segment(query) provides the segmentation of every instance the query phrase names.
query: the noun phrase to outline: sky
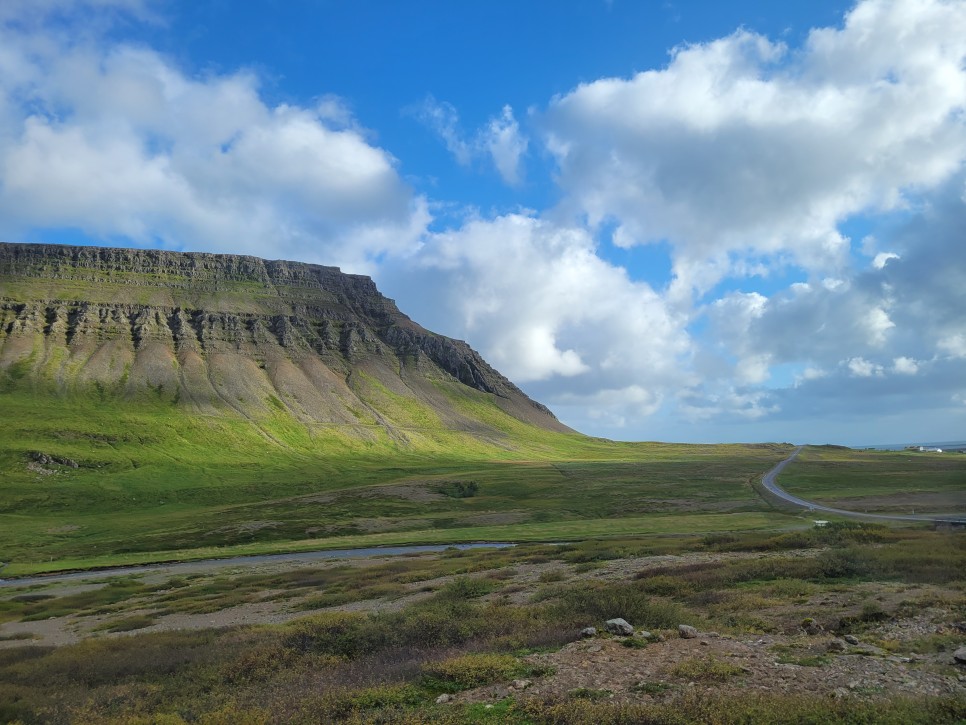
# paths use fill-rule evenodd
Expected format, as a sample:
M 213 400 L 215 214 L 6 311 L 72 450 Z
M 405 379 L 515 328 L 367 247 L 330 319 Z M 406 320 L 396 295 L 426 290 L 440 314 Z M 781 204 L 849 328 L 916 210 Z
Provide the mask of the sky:
M 966 439 L 966 8 L 965 0 L 817 0 L 806 3 L 699 0 L 411 0 L 3 0 L 0 4 L 0 240 L 236 253 L 325 264 L 372 277 L 401 310 L 430 330 L 468 341 L 492 364 L 576 430 L 610 439 L 694 442 L 779 441 L 865 445 Z

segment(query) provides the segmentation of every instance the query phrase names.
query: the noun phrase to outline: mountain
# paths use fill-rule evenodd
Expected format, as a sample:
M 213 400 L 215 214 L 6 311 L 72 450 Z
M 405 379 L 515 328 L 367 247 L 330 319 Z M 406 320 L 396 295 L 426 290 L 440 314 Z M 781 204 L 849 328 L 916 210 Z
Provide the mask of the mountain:
M 546 431 L 571 432 L 546 407 L 532 400 L 464 342 L 430 332 L 408 318 L 364 276 L 345 274 L 335 267 L 244 256 L 131 249 L 0 243 L 0 391 L 66 399 L 161 404 L 191 415 L 222 416 L 255 422 L 286 417 L 310 429 L 337 427 L 344 435 L 363 440 L 388 436 L 403 447 L 414 438 L 412 431 L 460 431 L 495 444 L 507 438 L 507 419 Z

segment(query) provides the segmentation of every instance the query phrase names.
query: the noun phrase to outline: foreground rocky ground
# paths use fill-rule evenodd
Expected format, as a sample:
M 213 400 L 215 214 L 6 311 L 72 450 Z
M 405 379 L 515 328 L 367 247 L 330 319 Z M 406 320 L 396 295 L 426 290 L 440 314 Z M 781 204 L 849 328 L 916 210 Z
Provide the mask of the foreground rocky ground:
M 401 721 L 635 722 L 626 707 L 662 707 L 717 698 L 814 698 L 850 707 L 904 699 L 960 704 L 934 720 L 955 722 L 966 709 L 966 598 L 959 564 L 964 542 L 959 535 L 918 534 L 911 541 L 848 544 L 814 541 L 812 546 L 779 549 L 738 540 L 739 550 L 712 550 L 712 541 L 671 553 L 641 551 L 655 546 L 599 544 L 440 554 L 321 563 L 278 562 L 258 567 L 199 565 L 195 572 L 156 570 L 146 575 L 109 580 L 67 581 L 1 588 L 0 681 L 4 662 L 71 656 L 72 647 L 121 652 L 149 637 L 204 638 L 243 647 L 210 673 L 231 702 L 249 703 L 252 722 Z M 130 697 L 135 712 L 146 707 L 134 683 L 105 690 L 98 676 L 89 676 L 90 683 L 36 721 L 72 721 L 70 700 L 116 703 Z M 323 698 L 309 716 L 287 699 L 289 689 Z M 147 678 L 133 665 L 132 682 L 163 690 L 176 669 Z M 104 716 L 104 704 L 86 712 L 94 722 L 134 722 Z M 626 636 L 606 621 L 620 616 L 629 623 Z M 263 711 L 267 691 L 277 700 L 275 712 Z M 15 691 L 25 702 L 33 691 L 24 687 Z
M 891 655 L 886 650 L 853 637 L 854 645 L 834 636 L 782 635 L 740 636 L 700 632 L 695 639 L 682 639 L 675 633 L 651 633 L 660 639 L 601 637 L 572 642 L 556 652 L 532 655 L 525 661 L 554 673 L 538 679 L 513 681 L 479 688 L 454 696 L 453 701 L 492 702 L 507 698 L 577 697 L 629 702 L 646 702 L 673 699 L 686 690 L 703 694 L 737 690 L 789 694 L 805 692 L 839 698 L 875 698 L 882 695 L 966 695 L 966 662 L 956 662 L 952 653 L 906 656 Z M 912 631 L 922 624 L 929 630 L 945 631 L 943 626 L 921 621 L 905 623 Z

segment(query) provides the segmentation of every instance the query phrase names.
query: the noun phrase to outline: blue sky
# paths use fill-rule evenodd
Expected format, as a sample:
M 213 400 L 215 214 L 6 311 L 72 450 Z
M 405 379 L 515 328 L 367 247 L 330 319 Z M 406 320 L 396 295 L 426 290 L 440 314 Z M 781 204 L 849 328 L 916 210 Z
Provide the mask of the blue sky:
M 780 440 L 861 444 L 962 438 L 966 428 L 966 175 L 966 3 L 950 0 L 863 0 L 859 2 L 412 2 L 68 0 L 7 0 L 0 8 L 0 238 L 240 253 L 324 263 L 371 275 L 405 312 L 431 329 L 470 341 L 492 363 L 579 431 L 615 438 L 696 441 Z

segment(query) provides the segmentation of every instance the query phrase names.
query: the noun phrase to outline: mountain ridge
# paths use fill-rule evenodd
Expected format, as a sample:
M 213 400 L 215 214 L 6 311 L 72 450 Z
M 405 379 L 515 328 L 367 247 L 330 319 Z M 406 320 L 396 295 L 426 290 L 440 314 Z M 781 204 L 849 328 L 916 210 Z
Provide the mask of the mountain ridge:
M 133 399 L 150 395 L 196 411 L 257 417 L 282 410 L 304 423 L 368 425 L 375 421 L 391 430 L 426 424 L 485 433 L 489 425 L 453 404 L 454 382 L 486 396 L 510 417 L 549 430 L 572 433 L 544 406 L 532 400 L 464 342 L 430 332 L 403 314 L 392 300 L 382 295 L 369 277 L 343 273 L 336 267 L 239 255 L 63 245 L 0 243 L 0 371 L 7 387 L 30 384 L 64 395 L 92 389 L 98 394 Z

